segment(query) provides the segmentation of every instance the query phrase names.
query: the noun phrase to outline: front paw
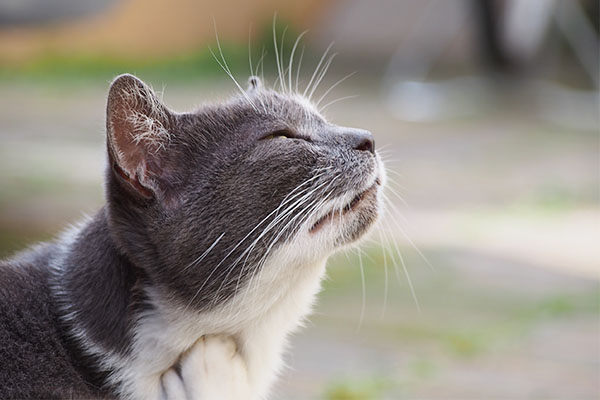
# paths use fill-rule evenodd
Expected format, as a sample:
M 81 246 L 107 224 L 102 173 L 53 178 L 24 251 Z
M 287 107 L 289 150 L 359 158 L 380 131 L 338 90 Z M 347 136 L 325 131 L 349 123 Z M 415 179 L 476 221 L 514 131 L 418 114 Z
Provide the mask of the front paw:
M 235 341 L 230 336 L 214 335 L 200 338 L 194 345 L 181 359 L 179 363 L 179 374 L 173 367 L 162 376 L 162 384 L 165 396 L 169 400 L 228 400 L 249 399 L 253 397 L 249 390 L 247 369 L 244 360 L 238 351 Z

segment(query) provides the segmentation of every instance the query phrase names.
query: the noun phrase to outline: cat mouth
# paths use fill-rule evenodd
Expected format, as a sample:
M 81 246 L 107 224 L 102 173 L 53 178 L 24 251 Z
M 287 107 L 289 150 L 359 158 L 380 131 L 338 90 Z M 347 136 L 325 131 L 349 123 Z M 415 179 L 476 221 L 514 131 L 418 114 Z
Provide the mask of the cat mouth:
M 317 220 L 311 227 L 308 231 L 312 234 L 317 232 L 324 226 L 335 218 L 337 217 L 341 217 L 352 212 L 354 212 L 365 199 L 375 194 L 377 190 L 377 188 L 381 183 L 379 178 L 376 178 L 375 182 L 368 188 L 358 194 L 340 210 L 336 208 Z

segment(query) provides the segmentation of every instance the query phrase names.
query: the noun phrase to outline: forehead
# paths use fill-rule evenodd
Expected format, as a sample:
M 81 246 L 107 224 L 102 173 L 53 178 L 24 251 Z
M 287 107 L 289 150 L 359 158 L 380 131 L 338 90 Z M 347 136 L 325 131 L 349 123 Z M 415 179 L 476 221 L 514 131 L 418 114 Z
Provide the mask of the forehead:
M 272 111 L 293 114 L 302 114 L 302 116 L 315 117 L 315 118 L 324 119 L 315 106 L 310 101 L 308 98 L 297 93 L 282 93 L 271 90 L 259 90 L 249 99 L 253 100 L 255 99 L 259 104 L 263 104 L 271 108 Z
M 267 120 L 275 120 L 296 127 L 312 127 L 321 126 L 327 123 L 325 119 L 314 105 L 305 97 L 296 93 L 287 94 L 278 92 L 271 90 L 256 90 L 248 99 L 242 98 L 241 101 L 245 101 L 248 107 L 252 108 L 256 115 Z
M 280 93 L 270 89 L 263 89 L 247 92 L 247 96 L 239 95 L 224 103 L 209 105 L 200 108 L 190 115 L 187 121 L 195 130 L 199 128 L 209 134 L 220 135 L 235 132 L 246 133 L 250 131 L 259 131 L 279 129 L 293 129 L 306 134 L 318 131 L 328 123 L 313 104 L 306 98 L 298 94 Z

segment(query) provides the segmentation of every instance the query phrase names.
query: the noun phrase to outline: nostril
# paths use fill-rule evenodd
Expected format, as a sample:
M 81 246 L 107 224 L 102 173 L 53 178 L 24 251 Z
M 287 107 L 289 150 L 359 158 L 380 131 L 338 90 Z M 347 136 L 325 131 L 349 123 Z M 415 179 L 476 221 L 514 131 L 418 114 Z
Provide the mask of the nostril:
M 363 151 L 367 151 L 373 154 L 374 154 L 374 148 L 375 144 L 374 143 L 374 139 L 370 137 L 366 137 L 361 140 L 355 148 L 356 150 Z

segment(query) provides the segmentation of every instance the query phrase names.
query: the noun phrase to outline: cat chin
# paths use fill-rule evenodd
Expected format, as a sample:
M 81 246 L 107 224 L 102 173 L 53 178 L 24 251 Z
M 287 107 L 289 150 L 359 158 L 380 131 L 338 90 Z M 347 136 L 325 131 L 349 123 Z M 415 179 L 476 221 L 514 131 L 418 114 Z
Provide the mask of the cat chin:
M 360 201 L 352 200 L 357 203 L 351 207 L 351 212 L 347 215 L 349 218 L 342 220 L 338 226 L 338 233 L 336 237 L 336 247 L 341 248 L 352 246 L 358 246 L 369 234 L 378 221 L 384 209 L 383 197 L 381 192 L 387 183 L 387 177 L 383 163 L 379 155 L 376 153 L 376 170 L 371 186 L 358 195 Z
M 383 179 L 378 176 L 373 178 L 370 185 L 365 189 L 358 192 L 349 193 L 326 204 L 321 216 L 312 221 L 306 229 L 308 241 L 320 244 L 322 248 L 328 248 L 333 251 L 346 246 L 354 244 L 366 236 L 378 219 L 382 205 L 380 192 Z
M 379 212 L 378 200 L 375 198 L 368 201 L 368 204 L 363 204 L 359 210 L 353 215 L 349 221 L 344 221 L 334 234 L 334 244 L 335 250 L 341 249 L 352 246 L 357 246 L 367 238 L 372 229 L 375 225 L 379 217 L 380 211 Z M 331 228 L 335 230 L 335 226 Z

